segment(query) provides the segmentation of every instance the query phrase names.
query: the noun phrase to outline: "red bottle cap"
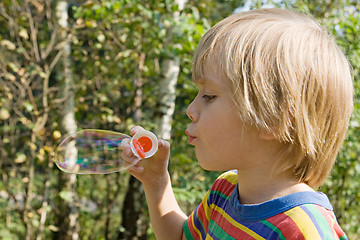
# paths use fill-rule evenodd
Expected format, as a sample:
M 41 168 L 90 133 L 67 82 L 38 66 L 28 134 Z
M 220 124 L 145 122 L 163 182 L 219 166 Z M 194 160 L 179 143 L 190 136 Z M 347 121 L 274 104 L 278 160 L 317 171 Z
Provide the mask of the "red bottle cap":
M 132 150 L 135 155 L 142 159 L 144 158 L 148 158 L 154 155 L 156 152 L 158 148 L 158 140 L 156 136 L 156 135 L 149 131 L 143 131 L 136 133 L 132 138 L 130 145 Z

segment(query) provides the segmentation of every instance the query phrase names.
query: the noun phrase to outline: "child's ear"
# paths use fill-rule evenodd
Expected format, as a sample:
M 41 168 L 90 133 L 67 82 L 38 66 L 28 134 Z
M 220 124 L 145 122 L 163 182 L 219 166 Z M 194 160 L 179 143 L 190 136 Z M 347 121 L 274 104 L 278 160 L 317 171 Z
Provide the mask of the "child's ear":
M 260 130 L 259 138 L 265 140 L 273 140 L 279 138 L 281 131 L 279 128 L 275 127 L 273 128 L 275 129 L 266 129 Z M 285 124 L 287 129 L 291 128 L 291 127 L 293 123 L 293 118 L 292 114 L 289 114 L 288 119 L 288 120 Z
M 273 140 L 277 138 L 276 133 L 264 130 L 262 130 L 261 132 L 260 130 L 260 133 L 259 137 L 264 140 Z

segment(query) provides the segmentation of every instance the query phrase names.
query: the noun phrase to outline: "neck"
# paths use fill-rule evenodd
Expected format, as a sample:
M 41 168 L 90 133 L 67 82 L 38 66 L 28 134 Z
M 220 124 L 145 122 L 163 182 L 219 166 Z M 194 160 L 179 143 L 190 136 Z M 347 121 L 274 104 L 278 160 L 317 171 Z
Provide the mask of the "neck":
M 296 192 L 309 191 L 315 191 L 305 183 L 300 183 L 292 177 L 284 174 L 276 176 L 272 175 L 270 168 L 260 168 L 268 170 L 260 172 L 257 169 L 257 173 L 251 171 L 249 172 L 238 172 L 239 192 L 239 200 L 241 204 L 257 204 L 261 203 L 277 198 L 291 194 Z
M 285 146 L 286 143 L 279 142 L 274 134 L 258 130 L 254 130 L 253 141 L 258 143 L 255 145 L 249 145 L 247 149 L 241 149 L 245 153 L 239 161 L 239 165 L 237 166 L 238 172 L 239 193 L 240 203 L 245 204 L 257 204 L 261 203 L 297 192 L 308 191 L 315 191 L 305 183 L 300 183 L 295 177 L 288 173 L 278 173 L 278 171 L 274 171 L 274 165 L 279 154 Z

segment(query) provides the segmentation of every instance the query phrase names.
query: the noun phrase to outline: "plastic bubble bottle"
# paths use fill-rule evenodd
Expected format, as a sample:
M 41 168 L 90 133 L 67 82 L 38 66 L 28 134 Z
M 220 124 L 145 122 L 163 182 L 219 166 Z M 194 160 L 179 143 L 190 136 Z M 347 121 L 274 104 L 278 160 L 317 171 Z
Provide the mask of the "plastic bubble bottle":
M 125 134 L 111 131 L 92 129 L 86 129 L 77 132 L 66 137 L 59 145 L 55 154 L 55 162 L 59 169 L 67 173 L 86 174 L 105 174 L 122 171 L 128 169 L 142 159 L 151 157 L 155 154 L 158 148 L 158 140 L 155 134 L 149 131 L 141 131 L 137 133 L 132 137 Z M 123 151 L 125 145 L 130 145 L 133 157 L 137 161 L 125 161 L 128 156 L 124 154 Z

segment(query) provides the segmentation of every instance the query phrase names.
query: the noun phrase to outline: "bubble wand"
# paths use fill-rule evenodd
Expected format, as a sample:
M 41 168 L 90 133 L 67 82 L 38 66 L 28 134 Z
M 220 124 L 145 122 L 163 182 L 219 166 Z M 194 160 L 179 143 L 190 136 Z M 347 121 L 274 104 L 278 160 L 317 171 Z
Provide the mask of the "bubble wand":
M 132 137 L 125 134 L 112 131 L 93 129 L 86 129 L 77 132 L 66 137 L 59 145 L 55 154 L 55 162 L 59 169 L 67 173 L 86 174 L 106 174 L 116 172 L 123 171 L 133 166 L 142 159 L 151 157 L 155 154 L 158 148 L 158 140 L 155 134 L 149 131 L 141 131 L 137 133 Z M 131 150 L 137 161 L 126 161 L 127 156 L 123 153 L 124 146 L 130 145 Z

